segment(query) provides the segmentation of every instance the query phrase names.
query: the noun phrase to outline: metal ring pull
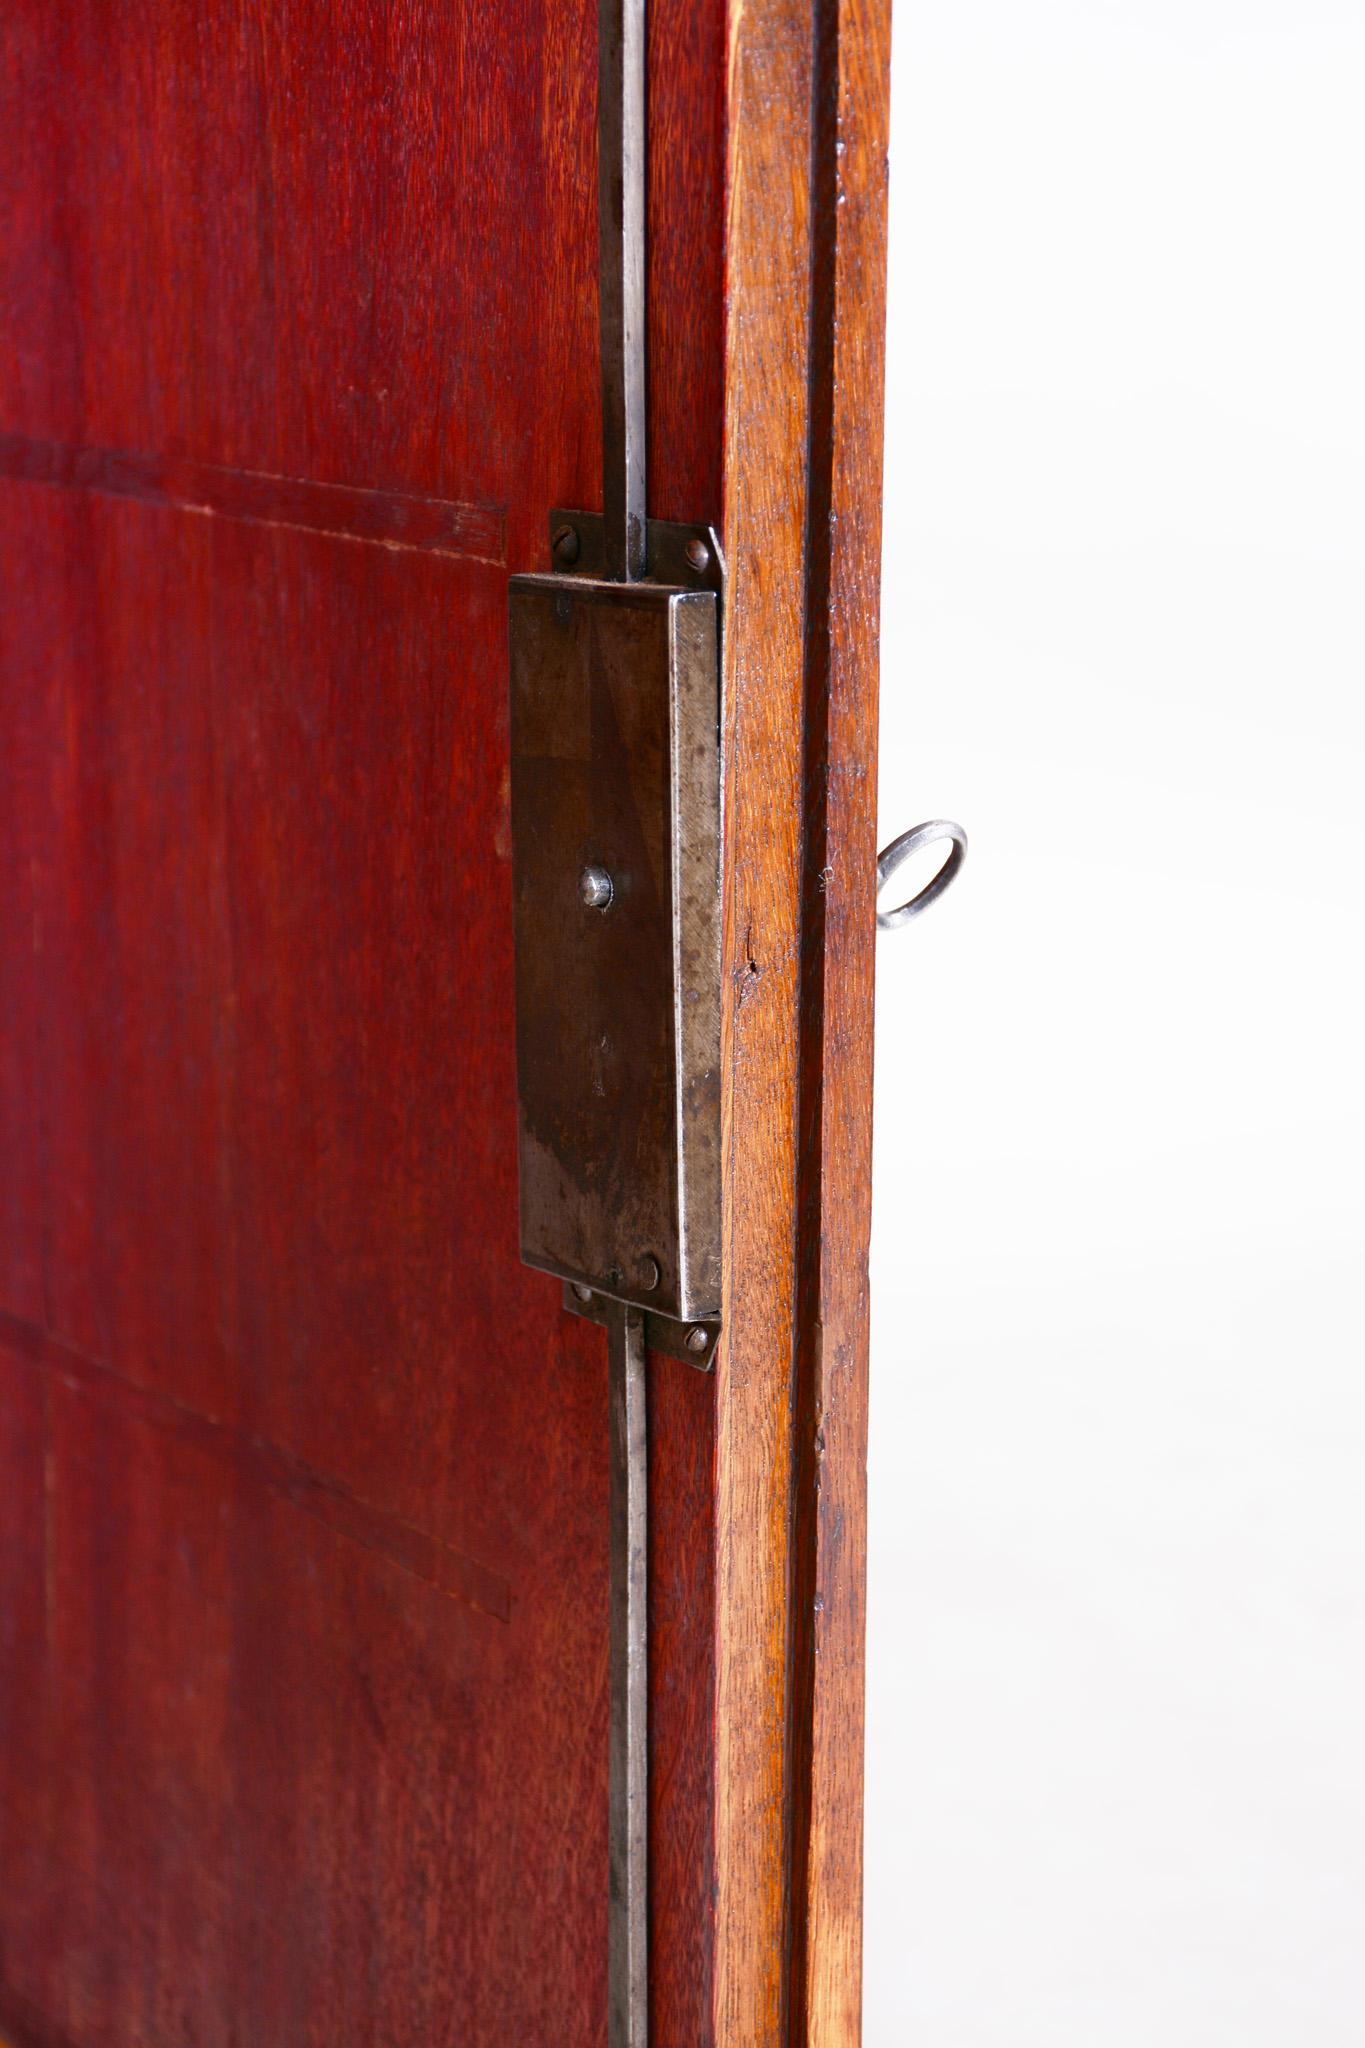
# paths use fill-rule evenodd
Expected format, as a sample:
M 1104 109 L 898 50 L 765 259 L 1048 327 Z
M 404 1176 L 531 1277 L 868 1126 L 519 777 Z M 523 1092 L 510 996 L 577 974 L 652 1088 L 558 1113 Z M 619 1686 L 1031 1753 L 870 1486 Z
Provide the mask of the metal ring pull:
M 967 852 L 967 836 L 961 825 L 949 820 L 933 820 L 914 827 L 891 842 L 879 855 L 877 866 L 877 897 L 894 873 L 919 850 L 938 841 L 952 841 L 951 851 L 940 869 L 920 891 L 903 904 L 887 912 L 877 910 L 877 927 L 882 930 L 896 929 L 921 913 L 947 889 L 961 868 Z

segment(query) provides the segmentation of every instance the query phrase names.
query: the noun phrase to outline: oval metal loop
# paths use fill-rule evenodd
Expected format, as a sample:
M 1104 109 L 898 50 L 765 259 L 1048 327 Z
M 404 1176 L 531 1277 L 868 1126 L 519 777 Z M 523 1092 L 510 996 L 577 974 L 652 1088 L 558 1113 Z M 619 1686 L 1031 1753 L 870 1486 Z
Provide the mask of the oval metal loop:
M 877 897 L 894 873 L 909 859 L 924 847 L 942 840 L 952 841 L 951 850 L 942 867 L 920 891 L 906 902 L 890 911 L 877 910 L 877 927 L 882 930 L 896 929 L 921 913 L 947 889 L 961 868 L 967 852 L 967 836 L 961 825 L 949 820 L 932 820 L 914 827 L 891 842 L 879 855 L 877 866 Z

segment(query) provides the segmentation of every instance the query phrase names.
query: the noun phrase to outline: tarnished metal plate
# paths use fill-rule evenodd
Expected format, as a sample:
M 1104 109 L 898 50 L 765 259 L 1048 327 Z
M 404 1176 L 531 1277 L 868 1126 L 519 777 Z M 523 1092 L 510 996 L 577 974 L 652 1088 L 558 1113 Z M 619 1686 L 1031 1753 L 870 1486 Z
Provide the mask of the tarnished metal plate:
M 714 1316 L 720 1305 L 719 1051 L 720 981 L 718 599 L 708 590 L 599 582 L 581 575 L 515 577 L 510 588 L 511 744 L 522 1256 L 535 1266 L 680 1321 Z M 602 876 L 610 877 L 610 901 L 594 908 Z
M 650 518 L 646 523 L 647 575 L 650 581 L 684 590 L 709 589 L 722 593 L 726 568 L 718 534 L 710 526 L 669 522 Z M 598 580 L 604 576 L 606 549 L 603 515 L 559 508 L 550 513 L 548 527 L 552 559 L 556 570 Z
M 699 1370 L 709 1372 L 714 1368 L 716 1347 L 720 1337 L 720 1322 L 715 1319 L 681 1322 L 656 1312 L 646 1311 L 644 1317 L 644 1338 L 648 1350 L 679 1359 Z M 619 1310 L 617 1303 L 580 1285 L 565 1283 L 562 1295 L 564 1310 L 607 1328 Z

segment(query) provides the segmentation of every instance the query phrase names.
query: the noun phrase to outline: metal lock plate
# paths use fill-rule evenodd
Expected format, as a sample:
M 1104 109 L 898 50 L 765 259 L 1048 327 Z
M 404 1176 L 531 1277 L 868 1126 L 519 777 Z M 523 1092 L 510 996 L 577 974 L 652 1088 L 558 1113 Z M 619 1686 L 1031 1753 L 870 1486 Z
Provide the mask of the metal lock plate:
M 582 573 L 514 577 L 510 587 L 511 777 L 515 910 L 521 1250 L 527 1263 L 609 1296 L 685 1321 L 714 1316 L 720 1301 L 720 1142 L 719 1109 L 720 942 L 719 600 L 713 589 L 598 581 L 588 572 L 593 522 L 585 522 Z

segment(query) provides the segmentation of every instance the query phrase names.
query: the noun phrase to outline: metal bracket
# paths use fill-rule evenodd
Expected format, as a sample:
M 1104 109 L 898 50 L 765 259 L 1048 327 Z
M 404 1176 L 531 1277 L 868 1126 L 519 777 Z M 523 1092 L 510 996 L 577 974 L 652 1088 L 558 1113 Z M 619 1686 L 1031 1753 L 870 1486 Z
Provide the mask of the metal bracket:
M 647 1311 L 644 1316 L 644 1342 L 649 1351 L 679 1359 L 703 1371 L 713 1371 L 721 1326 L 719 1319 L 708 1319 L 687 1323 Z M 610 1329 L 618 1307 L 613 1298 L 599 1294 L 580 1284 L 564 1283 L 563 1304 L 565 1310 Z
M 724 597 L 725 562 L 718 534 L 713 527 L 648 519 L 645 577 L 652 582 L 684 589 L 706 589 Z M 548 517 L 551 551 L 555 571 L 601 580 L 606 573 L 604 523 L 600 514 L 555 510 Z
M 713 1320 L 720 1306 L 720 815 L 719 642 L 723 559 L 712 529 L 647 522 L 647 581 L 602 581 L 603 523 L 599 515 L 554 512 L 550 544 L 561 573 L 513 577 L 509 597 L 513 856 L 515 909 L 521 1249 L 527 1263 L 684 1327 Z

